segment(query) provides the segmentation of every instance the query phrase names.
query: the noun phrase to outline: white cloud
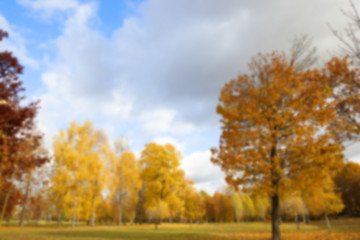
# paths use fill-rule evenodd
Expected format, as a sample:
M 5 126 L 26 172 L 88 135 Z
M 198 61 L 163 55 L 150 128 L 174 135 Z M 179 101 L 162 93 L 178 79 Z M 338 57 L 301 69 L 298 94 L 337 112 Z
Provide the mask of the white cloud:
M 101 106 L 103 113 L 109 118 L 111 118 L 115 120 L 124 119 L 129 119 L 131 113 L 133 109 L 133 105 L 130 96 L 128 96 L 120 90 L 115 89 L 111 94 L 112 96 L 112 100 L 111 102 Z
M 118 116 L 128 119 L 135 119 L 143 125 L 141 129 L 150 134 L 163 133 L 176 134 L 190 132 L 196 128 L 205 126 L 218 127 L 218 118 L 215 113 L 215 108 L 220 89 L 224 82 L 229 80 L 245 69 L 250 57 L 260 51 L 271 51 L 275 49 L 286 49 L 288 42 L 295 34 L 302 33 L 312 34 L 316 43 L 331 39 L 336 42 L 326 24 L 333 19 L 341 14 L 337 6 L 326 1 L 319 1 L 310 8 L 308 2 L 294 3 L 281 0 L 271 3 L 255 4 L 251 2 L 230 0 L 222 2 L 214 1 L 208 3 L 183 1 L 178 2 L 168 1 L 145 1 L 138 9 L 138 17 L 126 18 L 113 33 L 111 37 L 105 37 L 88 23 L 97 18 L 97 5 L 93 3 L 80 3 L 76 1 L 65 1 L 62 5 L 59 1 L 23 0 L 22 3 L 38 11 L 54 10 L 67 12 L 63 33 L 55 40 L 58 54 L 44 75 L 44 81 L 51 94 L 56 94 L 66 102 L 70 102 L 75 107 L 80 108 L 84 115 L 91 116 L 95 113 Z M 305 18 L 299 9 L 305 9 L 312 18 Z M 49 75 L 52 80 L 45 80 Z
M 181 167 L 186 172 L 186 176 L 194 180 L 196 184 L 200 184 L 220 180 L 225 178 L 225 174 L 221 171 L 220 167 L 216 166 L 210 162 L 211 155 L 211 151 L 205 151 L 203 152 L 194 152 L 187 156 L 185 156 L 182 162 Z
M 349 144 L 345 151 L 344 152 L 345 157 L 349 160 L 352 161 L 359 163 L 360 163 L 360 142 L 354 142 L 356 143 Z
M 204 191 L 211 195 L 212 195 L 217 191 L 221 192 L 226 185 L 226 183 L 224 179 L 217 179 L 211 181 L 199 183 L 198 184 L 194 184 L 195 188 L 199 191 L 203 190 Z
M 73 10 L 79 7 L 78 1 L 76 0 L 17 0 L 18 3 L 22 5 L 30 8 L 38 13 L 40 12 L 44 18 L 49 18 L 53 16 L 55 12 L 64 11 L 66 12 L 70 10 Z
M 106 118 L 109 121 L 102 124 L 115 125 L 114 123 L 128 118 L 132 109 L 132 105 L 131 98 L 119 87 L 113 87 L 112 82 L 122 76 L 115 74 L 116 66 L 111 64 L 111 59 L 107 57 L 109 56 L 112 48 L 111 43 L 102 37 L 100 33 L 91 29 L 87 25 L 87 21 L 95 16 L 96 6 L 92 4 L 84 4 L 80 5 L 76 4 L 75 12 L 69 14 L 64 26 L 63 34 L 55 40 L 58 55 L 53 60 L 48 62 L 48 68 L 42 75 L 42 80 L 48 91 L 41 96 L 42 106 L 38 117 L 40 123 L 46 131 L 47 135 L 51 135 L 60 128 L 64 128 L 72 120 L 82 121 L 86 119 Z M 116 130 L 111 132 L 116 135 Z
M 155 137 L 153 140 L 153 142 L 157 143 L 162 145 L 169 144 L 173 145 L 176 149 L 176 150 L 181 152 L 182 153 L 183 153 L 186 147 L 183 143 L 179 143 L 175 138 L 169 137 Z
M 145 111 L 140 117 L 141 121 L 143 122 L 143 126 L 144 130 L 148 133 L 154 134 L 163 133 L 189 133 L 194 129 L 194 125 L 176 120 L 176 113 L 174 110 L 166 109 L 156 109 L 151 111 Z
M 72 8 L 76 8 L 78 5 L 77 0 L 18 0 L 19 3 L 23 5 L 28 6 L 36 10 L 45 10 L 49 9 L 52 10 L 61 10 L 63 11 Z

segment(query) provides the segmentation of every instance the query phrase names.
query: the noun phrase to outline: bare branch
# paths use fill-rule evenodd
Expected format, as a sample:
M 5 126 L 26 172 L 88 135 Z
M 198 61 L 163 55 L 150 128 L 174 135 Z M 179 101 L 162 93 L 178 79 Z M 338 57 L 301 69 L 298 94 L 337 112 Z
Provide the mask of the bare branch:
M 336 30 L 329 25 L 329 27 L 336 38 L 340 41 L 341 45 L 341 55 L 345 55 L 350 57 L 357 65 L 360 65 L 360 14 L 353 1 L 349 0 L 350 6 L 350 10 L 344 11 L 346 10 L 341 9 L 341 11 L 348 20 L 347 26 L 341 31 Z
M 290 62 L 295 65 L 298 70 L 308 68 L 317 62 L 316 49 L 317 48 L 312 45 L 312 39 L 310 38 L 306 35 L 298 35 L 300 36 L 295 36 L 293 40 L 291 41 L 290 54 Z

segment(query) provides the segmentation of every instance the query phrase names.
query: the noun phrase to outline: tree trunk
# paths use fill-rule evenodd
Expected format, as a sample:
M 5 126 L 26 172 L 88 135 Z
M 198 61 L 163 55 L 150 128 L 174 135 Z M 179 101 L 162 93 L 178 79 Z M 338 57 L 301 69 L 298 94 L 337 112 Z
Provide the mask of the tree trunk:
M 30 190 L 31 176 L 30 172 L 27 177 L 26 189 L 24 203 L 23 202 L 22 210 L 20 215 L 20 219 L 19 226 L 22 227 L 24 226 L 24 218 L 26 210 L 27 202 L 28 202 L 28 198 Z
M 57 221 L 58 226 L 61 226 L 62 220 L 62 215 L 61 211 L 59 211 Z
M 122 224 L 122 210 L 120 206 L 119 208 L 119 212 L 118 215 L 119 213 L 118 218 L 118 225 L 121 226 Z
M 271 213 L 272 221 L 272 240 L 281 240 L 280 229 L 280 203 L 278 190 L 280 179 L 280 174 L 276 167 L 274 160 L 277 154 L 277 141 L 275 140 L 271 149 L 270 157 L 272 166 L 271 173 L 271 184 L 274 192 L 271 197 L 271 201 L 272 209 Z
M 93 211 L 90 218 L 90 226 L 93 227 L 95 226 L 95 210 L 93 210 Z
M 75 227 L 75 215 L 73 215 L 72 220 L 72 227 Z
M 324 213 L 325 220 L 327 225 L 328 231 L 330 234 L 332 230 L 330 222 L 328 216 L 328 215 L 326 210 Z
M 303 223 L 306 223 L 305 210 L 304 208 L 302 211 L 302 219 Z
M 26 205 L 25 207 L 26 203 L 24 203 L 22 207 L 21 214 L 20 212 L 20 217 L 19 226 L 22 227 L 24 226 L 24 219 L 25 211 Z M 25 200 L 26 202 L 26 199 Z
M 306 224 L 310 224 L 310 217 L 308 212 L 306 215 Z
M 131 214 L 130 223 L 132 225 L 134 225 L 135 215 L 135 213 L 133 213 Z
M 279 198 L 278 194 L 274 194 L 271 198 L 272 204 L 272 209 L 271 213 L 272 221 L 272 240 L 281 240 L 280 231 L 280 211 L 279 202 Z
M 2 222 L 4 218 L 7 205 L 8 201 L 10 197 L 10 194 L 12 189 L 12 185 L 10 185 L 8 190 L 5 196 L 4 202 L 2 208 L 2 209 L 0 217 L 0 227 L 2 224 Z
M 300 230 L 300 225 L 298 217 L 298 214 L 295 215 L 295 220 L 297 228 L 297 230 Z
M 303 223 L 308 224 L 310 223 L 310 221 L 308 213 L 308 209 L 306 205 L 305 205 L 302 210 L 302 213 Z

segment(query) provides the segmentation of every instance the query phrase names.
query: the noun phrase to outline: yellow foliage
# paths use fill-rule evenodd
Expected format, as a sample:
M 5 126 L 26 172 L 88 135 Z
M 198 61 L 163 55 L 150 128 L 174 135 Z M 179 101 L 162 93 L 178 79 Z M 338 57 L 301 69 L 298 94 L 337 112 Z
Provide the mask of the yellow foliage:
M 159 145 L 155 143 L 148 143 L 145 147 L 141 154 L 140 162 L 142 169 L 141 176 L 145 189 L 145 208 L 150 209 L 157 208 L 161 202 L 161 206 L 168 209 L 161 214 L 161 217 L 175 217 L 182 213 L 184 204 L 183 197 L 186 184 L 183 171 L 179 169 L 181 156 L 179 152 L 170 144 L 163 145 Z M 172 208 L 177 206 L 177 209 Z M 171 209 L 167 208 L 171 206 Z
M 341 196 L 335 192 L 335 186 L 330 176 L 327 176 L 321 181 L 314 182 L 311 186 L 309 185 L 304 191 L 303 195 L 308 209 L 314 216 L 318 216 L 323 214 L 327 214 L 338 213 L 344 208 L 342 201 Z
M 200 194 L 196 192 L 196 189 L 191 185 L 193 184 L 188 184 L 185 193 L 184 207 L 185 207 L 184 217 L 189 221 L 192 222 L 196 220 L 200 220 L 203 216 L 205 213 L 204 204 L 202 200 L 202 198 Z
M 51 179 L 52 185 L 52 191 L 55 197 L 54 199 L 56 204 L 59 217 L 63 213 L 74 221 L 78 219 L 88 219 L 92 216 L 95 217 L 95 210 L 101 198 L 101 193 L 105 184 L 106 179 L 103 171 L 104 161 L 100 156 L 99 151 L 104 139 L 99 138 L 99 133 L 95 131 L 91 123 L 87 121 L 83 126 L 79 125 L 75 122 L 72 122 L 66 132 L 60 131 L 53 144 L 54 152 L 54 159 L 55 165 L 54 174 Z
M 156 202 L 157 203 L 152 205 L 148 207 L 147 206 L 146 212 L 148 217 L 150 221 L 159 221 L 169 215 L 169 210 L 168 205 L 165 201 L 161 200 L 160 200 Z
M 110 154 L 111 164 L 109 171 L 110 171 L 110 179 L 109 183 L 110 193 L 110 198 L 112 202 L 114 211 L 120 225 L 123 217 L 127 216 L 130 220 L 134 216 L 135 212 L 135 208 L 138 200 L 138 196 L 141 185 L 140 173 L 138 164 L 135 157 L 134 153 L 130 152 L 131 151 L 121 152 L 121 151 L 117 154 L 110 150 L 107 152 Z

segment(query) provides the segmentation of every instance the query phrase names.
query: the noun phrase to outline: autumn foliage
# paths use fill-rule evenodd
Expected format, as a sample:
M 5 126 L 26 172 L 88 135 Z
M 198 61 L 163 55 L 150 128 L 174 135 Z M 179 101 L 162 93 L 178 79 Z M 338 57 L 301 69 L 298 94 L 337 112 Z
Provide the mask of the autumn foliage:
M 24 104 L 24 100 L 22 83 L 19 79 L 19 75 L 22 74 L 23 68 L 19 63 L 16 57 L 13 56 L 11 52 L 5 51 L 0 52 L 0 148 L 0 225 L 5 216 L 10 216 L 13 208 L 19 200 L 21 194 L 14 181 L 23 181 L 24 176 L 29 173 L 35 168 L 40 166 L 47 161 L 47 156 L 36 152 L 40 146 L 42 136 L 35 129 L 35 125 L 34 121 L 38 107 L 38 102 L 33 102 L 28 104 Z M 7 32 L 0 30 L 0 42 L 3 38 L 8 37 Z
M 300 191 L 300 195 L 304 197 L 309 196 L 321 201 L 319 213 L 339 212 L 342 208 L 341 199 L 334 192 L 332 178 L 336 169 L 343 162 L 342 145 L 343 134 L 349 138 L 357 131 L 357 103 L 354 99 L 358 90 L 356 78 L 357 72 L 349 68 L 346 59 L 341 60 L 334 58 L 321 69 L 298 70 L 293 61 L 289 62 L 283 54 L 273 53 L 268 55 L 258 55 L 249 65 L 251 74 L 245 74 L 225 84 L 221 92 L 217 109 L 222 118 L 222 133 L 219 148 L 213 150 L 212 161 L 216 164 L 220 165 L 227 175 L 226 180 L 230 184 L 255 191 L 265 192 L 271 197 L 272 215 L 273 239 L 280 239 L 279 224 L 280 196 L 289 191 Z M 334 209 L 326 204 L 331 202 L 333 208 L 336 201 L 340 201 Z

